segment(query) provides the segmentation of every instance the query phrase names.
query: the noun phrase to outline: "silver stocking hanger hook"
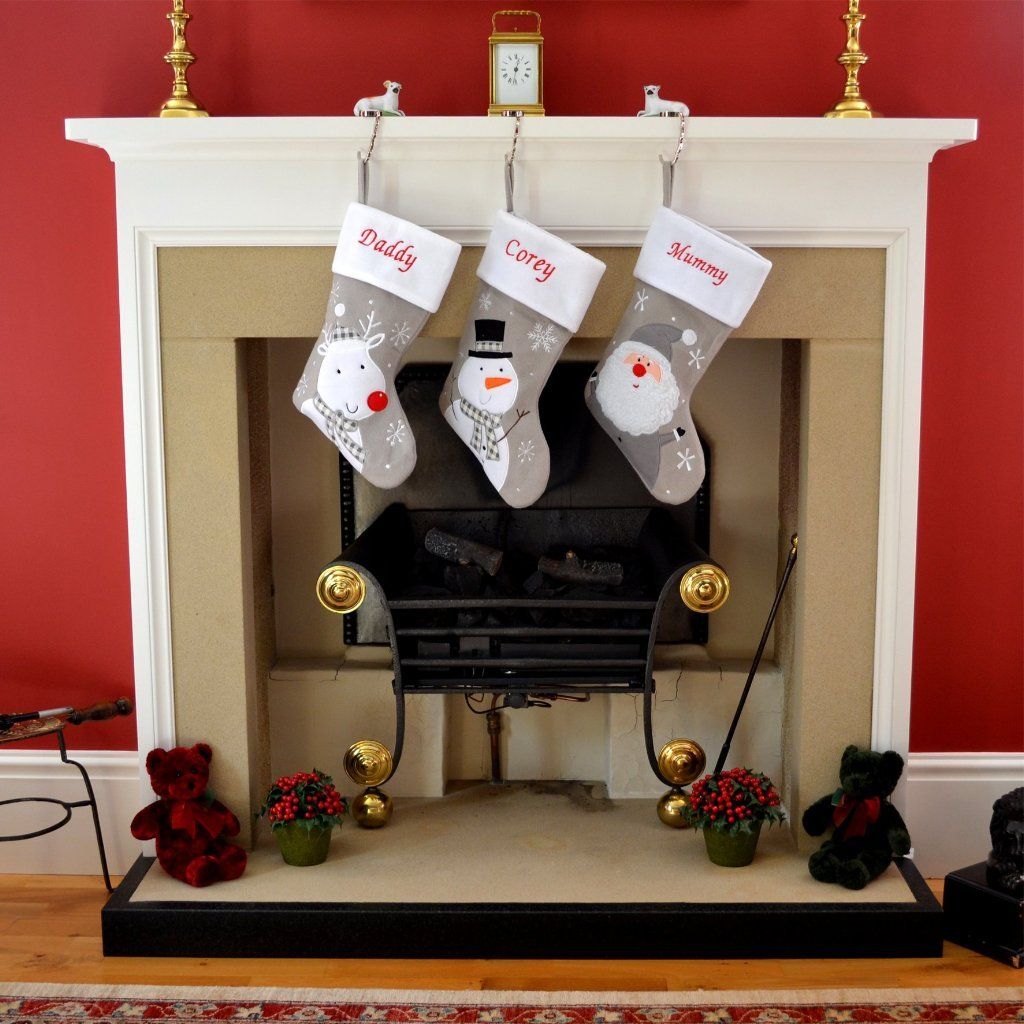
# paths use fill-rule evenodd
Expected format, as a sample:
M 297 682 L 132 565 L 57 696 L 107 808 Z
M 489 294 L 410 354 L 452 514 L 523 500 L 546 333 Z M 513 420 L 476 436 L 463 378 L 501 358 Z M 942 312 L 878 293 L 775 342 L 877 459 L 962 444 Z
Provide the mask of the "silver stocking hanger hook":
M 670 160 L 659 154 L 659 160 L 662 164 L 663 176 L 663 203 L 665 207 L 671 208 L 673 195 L 675 167 L 685 147 L 686 139 L 687 116 L 678 112 L 663 112 L 657 116 L 679 118 L 679 133 L 675 151 Z
M 511 150 L 505 155 L 505 188 L 507 213 L 514 213 L 514 164 L 524 111 L 520 110 L 502 111 L 502 116 L 515 118 L 515 124 Z
M 364 155 L 361 150 L 357 153 L 358 159 L 358 202 L 366 205 L 369 186 L 369 164 L 380 128 L 381 112 L 377 110 L 361 111 L 357 116 L 375 118 L 368 148 Z

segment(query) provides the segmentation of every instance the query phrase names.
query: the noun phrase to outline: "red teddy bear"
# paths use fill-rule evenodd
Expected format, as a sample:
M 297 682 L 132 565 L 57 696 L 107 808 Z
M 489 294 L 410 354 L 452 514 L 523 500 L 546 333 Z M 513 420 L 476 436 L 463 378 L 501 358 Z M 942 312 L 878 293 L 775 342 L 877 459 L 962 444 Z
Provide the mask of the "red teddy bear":
M 158 860 L 168 874 L 193 886 L 202 887 L 220 880 L 234 880 L 244 872 L 248 854 L 239 846 L 226 840 L 239 834 L 240 825 L 235 815 L 221 803 L 206 794 L 212 750 L 208 744 L 200 743 L 190 748 L 176 747 L 168 751 L 158 747 L 147 755 L 146 765 L 153 789 L 160 798 L 140 811 L 132 821 L 131 830 L 136 839 L 155 839 Z

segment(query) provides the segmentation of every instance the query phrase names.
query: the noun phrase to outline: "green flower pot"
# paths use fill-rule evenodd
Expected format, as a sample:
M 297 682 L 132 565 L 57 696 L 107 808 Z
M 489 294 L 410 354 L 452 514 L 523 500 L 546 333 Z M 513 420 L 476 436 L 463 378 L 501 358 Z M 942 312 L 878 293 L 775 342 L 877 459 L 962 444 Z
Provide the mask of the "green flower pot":
M 310 866 L 323 863 L 327 858 L 330 846 L 332 829 L 308 828 L 296 822 L 289 822 L 281 827 L 272 830 L 285 862 L 293 866 Z
M 762 824 L 760 821 L 753 825 L 752 831 L 721 831 L 709 828 L 702 829 L 708 858 L 714 864 L 726 867 L 738 867 L 750 865 L 754 858 Z

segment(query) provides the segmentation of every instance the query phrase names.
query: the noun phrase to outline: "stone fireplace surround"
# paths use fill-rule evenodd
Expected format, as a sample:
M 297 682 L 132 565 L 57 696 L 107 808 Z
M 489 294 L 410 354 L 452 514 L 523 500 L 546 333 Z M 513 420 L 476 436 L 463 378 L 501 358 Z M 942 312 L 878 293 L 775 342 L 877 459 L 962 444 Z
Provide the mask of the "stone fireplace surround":
M 369 124 L 352 118 L 232 119 L 171 123 L 142 120 L 69 121 L 67 137 L 107 148 L 116 166 L 129 531 L 140 750 L 202 736 L 218 747 L 217 792 L 240 807 L 257 798 L 269 767 L 266 683 L 273 659 L 272 608 L 252 571 L 269 561 L 266 511 L 259 499 L 268 473 L 247 407 L 258 388 L 259 349 L 235 339 L 313 337 L 319 329 L 328 273 L 327 253 L 354 188 L 355 152 L 367 139 Z M 697 119 L 679 172 L 677 208 L 770 253 L 777 268 L 738 338 L 792 338 L 782 362 L 798 397 L 783 424 L 783 443 L 799 453 L 799 462 L 784 462 L 778 541 L 799 528 L 803 552 L 776 650 L 786 679 L 784 772 L 789 803 L 831 786 L 837 752 L 850 739 L 908 751 L 927 165 L 935 151 L 973 138 L 974 122 L 894 120 L 850 123 L 797 119 Z M 638 245 L 660 194 L 657 154 L 671 150 L 675 123 L 608 118 L 528 119 L 519 150 L 518 211 L 579 245 L 622 248 Z M 482 242 L 501 197 L 501 161 L 511 126 L 494 118 L 409 118 L 384 124 L 374 159 L 370 201 L 471 245 Z M 612 255 L 609 271 L 573 354 L 584 359 L 610 333 L 628 288 L 630 261 Z M 474 262 L 466 252 L 451 296 L 423 334 L 450 339 L 461 331 Z

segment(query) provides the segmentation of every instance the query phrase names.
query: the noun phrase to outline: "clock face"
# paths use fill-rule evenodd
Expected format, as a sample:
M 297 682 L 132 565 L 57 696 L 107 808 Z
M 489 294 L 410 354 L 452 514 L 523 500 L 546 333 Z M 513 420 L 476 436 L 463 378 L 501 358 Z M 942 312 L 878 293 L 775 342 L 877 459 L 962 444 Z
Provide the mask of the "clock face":
M 538 102 L 539 94 L 539 58 L 537 45 L 526 43 L 499 43 L 495 48 L 496 73 L 495 78 L 495 101 L 500 104 L 534 104 Z

